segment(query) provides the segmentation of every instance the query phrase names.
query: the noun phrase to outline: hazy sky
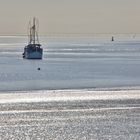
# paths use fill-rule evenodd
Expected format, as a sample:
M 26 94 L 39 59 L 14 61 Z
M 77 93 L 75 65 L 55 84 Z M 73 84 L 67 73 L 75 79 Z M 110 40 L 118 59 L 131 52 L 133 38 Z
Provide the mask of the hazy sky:
M 26 34 L 27 30 L 28 23 L 31 18 L 35 16 L 39 19 L 40 25 L 39 31 L 41 34 L 54 33 L 140 33 L 140 0 L 0 0 L 0 34 Z

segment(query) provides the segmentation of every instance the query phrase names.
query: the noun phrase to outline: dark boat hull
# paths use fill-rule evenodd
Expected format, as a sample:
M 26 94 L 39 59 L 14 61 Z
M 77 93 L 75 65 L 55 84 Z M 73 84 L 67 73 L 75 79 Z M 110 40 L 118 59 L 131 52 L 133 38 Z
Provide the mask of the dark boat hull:
M 40 46 L 29 44 L 31 45 L 26 46 L 24 49 L 23 58 L 28 59 L 42 59 L 43 54 L 43 50 L 44 49 L 40 48 Z

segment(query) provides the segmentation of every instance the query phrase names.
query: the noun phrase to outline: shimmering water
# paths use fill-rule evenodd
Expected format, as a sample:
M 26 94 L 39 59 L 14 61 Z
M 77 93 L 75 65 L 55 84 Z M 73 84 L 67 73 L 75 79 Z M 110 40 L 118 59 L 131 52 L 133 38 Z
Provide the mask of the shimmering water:
M 15 103 L 10 103 L 0 104 L 0 139 L 3 140 L 15 139 L 20 140 L 33 140 L 31 139 L 44 140 L 48 139 L 51 140 L 95 140 L 127 140 L 140 140 L 140 134 L 139 136 L 140 130 L 140 98 L 138 99 L 114 100 L 82 100 L 72 101 L 63 102 L 65 101 L 49 102 L 35 102 L 27 103 L 29 102 Z

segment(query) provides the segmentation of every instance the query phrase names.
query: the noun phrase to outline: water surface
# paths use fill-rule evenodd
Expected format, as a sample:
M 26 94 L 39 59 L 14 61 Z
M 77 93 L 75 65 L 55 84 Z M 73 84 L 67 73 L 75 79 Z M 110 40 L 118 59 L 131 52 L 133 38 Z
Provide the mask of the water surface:
M 40 37 L 40 41 L 44 50 L 43 60 L 27 60 L 22 58 L 23 49 L 27 41 L 27 37 L 17 36 L 1 36 L 0 39 L 0 91 L 23 90 L 30 90 L 63 89 L 73 89 L 96 88 L 129 87 L 133 87 L 140 86 L 140 37 L 133 37 L 129 35 L 125 35 L 121 36 L 116 36 L 114 42 L 110 42 L 111 36 L 103 36 L 81 37 Z M 41 69 L 39 72 L 37 69 L 39 66 Z

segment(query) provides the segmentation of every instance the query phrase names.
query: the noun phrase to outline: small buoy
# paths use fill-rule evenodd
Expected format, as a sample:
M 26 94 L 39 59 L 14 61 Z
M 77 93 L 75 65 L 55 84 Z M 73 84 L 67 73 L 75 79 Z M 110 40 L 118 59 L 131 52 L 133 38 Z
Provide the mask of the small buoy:
M 39 67 L 38 70 L 41 70 Z
M 114 37 L 112 35 L 111 41 L 114 41 Z

